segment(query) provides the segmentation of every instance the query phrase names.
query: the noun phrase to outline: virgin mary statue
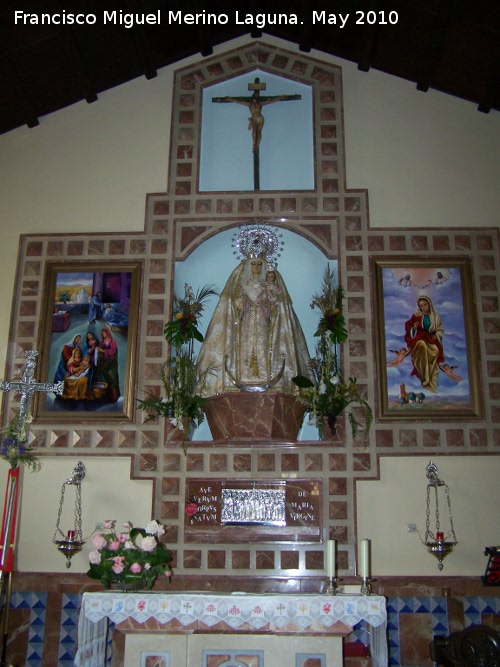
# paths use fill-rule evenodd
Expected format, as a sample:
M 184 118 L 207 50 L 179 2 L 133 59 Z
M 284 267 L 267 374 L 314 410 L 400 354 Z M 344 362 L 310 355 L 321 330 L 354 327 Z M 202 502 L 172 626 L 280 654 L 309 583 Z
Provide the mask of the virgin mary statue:
M 276 236 L 265 227 L 257 226 L 246 230 L 240 234 L 236 245 L 244 258 L 232 272 L 221 294 L 210 323 L 198 357 L 198 370 L 200 374 L 209 369 L 213 369 L 212 373 L 207 373 L 203 396 L 212 396 L 231 391 L 250 391 L 259 392 L 269 390 L 297 395 L 297 388 L 291 381 L 295 375 L 310 376 L 310 358 L 303 332 L 292 305 L 292 301 L 282 277 L 275 265 Z

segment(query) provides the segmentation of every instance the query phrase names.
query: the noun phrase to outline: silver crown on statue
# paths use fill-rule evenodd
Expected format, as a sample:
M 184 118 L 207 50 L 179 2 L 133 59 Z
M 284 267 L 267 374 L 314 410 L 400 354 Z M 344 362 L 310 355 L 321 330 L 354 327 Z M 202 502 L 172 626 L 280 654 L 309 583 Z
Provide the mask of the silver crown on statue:
M 235 247 L 234 254 L 241 260 L 253 257 L 258 257 L 266 259 L 269 270 L 275 270 L 277 266 L 277 261 L 281 254 L 281 250 L 284 245 L 283 236 L 277 228 L 272 228 L 266 224 L 262 225 L 257 223 L 248 226 L 242 229 L 239 234 L 233 237 L 232 245 Z

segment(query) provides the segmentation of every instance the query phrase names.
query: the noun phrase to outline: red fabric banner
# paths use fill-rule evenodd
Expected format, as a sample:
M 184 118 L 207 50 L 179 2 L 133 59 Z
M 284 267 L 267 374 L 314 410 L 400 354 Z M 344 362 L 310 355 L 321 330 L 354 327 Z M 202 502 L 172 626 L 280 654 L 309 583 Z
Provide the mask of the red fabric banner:
M 0 537 L 0 571 L 8 572 L 12 572 L 14 564 L 14 550 L 17 520 L 19 485 L 19 479 L 20 467 L 9 469 L 8 481 L 6 489 L 1 532 Z

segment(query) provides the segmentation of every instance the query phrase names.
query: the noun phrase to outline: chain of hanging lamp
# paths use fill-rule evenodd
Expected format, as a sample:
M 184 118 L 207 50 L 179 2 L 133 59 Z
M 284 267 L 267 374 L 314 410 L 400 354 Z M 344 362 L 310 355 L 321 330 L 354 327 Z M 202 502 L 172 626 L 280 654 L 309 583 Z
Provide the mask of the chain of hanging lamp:
M 443 570 L 443 560 L 453 549 L 457 542 L 453 524 L 450 495 L 448 486 L 444 481 L 439 478 L 437 466 L 431 461 L 427 467 L 426 472 L 428 480 L 426 499 L 426 530 L 424 542 L 430 553 L 434 555 L 438 560 L 438 569 Z M 438 492 L 438 487 L 444 487 L 448 511 L 450 526 L 450 530 L 445 534 L 441 531 Z M 430 525 L 431 519 L 431 489 L 434 488 L 435 504 L 435 522 L 436 534 L 432 533 Z
M 71 568 L 71 559 L 74 554 L 81 551 L 82 547 L 85 542 L 82 533 L 82 505 L 81 482 L 85 475 L 85 468 L 82 462 L 79 461 L 73 472 L 71 477 L 66 480 L 61 489 L 61 495 L 55 531 L 53 541 L 57 545 L 57 549 L 66 557 L 66 567 Z M 71 485 L 75 487 L 75 497 L 74 520 L 73 528 L 68 531 L 66 535 L 60 528 L 61 516 L 62 516 L 66 486 Z M 55 539 L 59 535 L 63 539 Z
M 74 539 L 78 541 L 83 541 L 82 528 L 82 506 L 81 485 L 76 483 L 75 513 L 74 514 L 75 518 L 74 523 Z M 60 528 L 60 522 L 62 514 L 66 484 L 66 483 L 62 485 L 61 492 L 61 496 L 57 519 L 56 526 L 56 530 L 54 536 L 54 541 L 58 532 L 64 539 L 66 536 Z
M 425 542 L 430 537 L 437 540 L 436 534 L 435 536 L 430 529 L 430 516 L 431 512 L 430 501 L 430 491 L 433 486 L 435 493 L 435 503 L 436 507 L 435 514 L 435 523 L 436 533 L 440 533 L 440 520 L 438 494 L 438 486 L 444 486 L 448 510 L 450 526 L 451 530 L 447 533 L 446 537 L 453 536 L 453 539 L 456 541 L 455 531 L 454 530 L 450 496 L 448 485 L 443 482 L 441 484 L 430 482 L 427 487 L 426 514 L 426 525 Z

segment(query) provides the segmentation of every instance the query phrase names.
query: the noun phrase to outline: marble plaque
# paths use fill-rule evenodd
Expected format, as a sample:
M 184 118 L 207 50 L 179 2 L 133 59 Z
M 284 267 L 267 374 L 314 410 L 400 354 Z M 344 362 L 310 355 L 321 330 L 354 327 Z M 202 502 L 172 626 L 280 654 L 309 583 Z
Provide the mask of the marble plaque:
M 322 480 L 318 479 L 252 481 L 248 480 L 188 479 L 186 488 L 185 541 L 190 543 L 200 541 L 217 542 L 264 541 L 271 542 L 291 541 L 320 542 L 322 521 Z

